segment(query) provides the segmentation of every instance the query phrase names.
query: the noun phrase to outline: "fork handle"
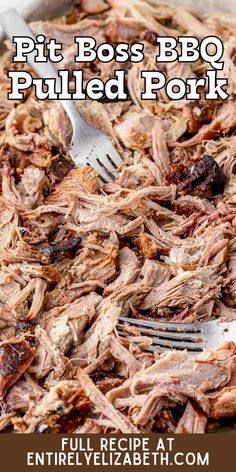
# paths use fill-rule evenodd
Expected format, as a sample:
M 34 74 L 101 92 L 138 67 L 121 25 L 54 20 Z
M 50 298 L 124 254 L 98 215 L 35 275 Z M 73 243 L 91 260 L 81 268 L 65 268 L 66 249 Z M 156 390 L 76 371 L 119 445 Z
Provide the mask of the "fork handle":
M 0 14 L 0 21 L 6 35 L 12 42 L 14 36 L 26 36 L 36 41 L 36 39 L 32 32 L 23 18 L 16 9 L 10 9 Z M 31 68 L 35 71 L 37 75 L 44 79 L 49 78 L 54 78 L 56 81 L 56 92 L 60 91 L 61 80 L 56 71 L 50 62 L 43 62 L 45 63 L 36 62 L 36 51 L 33 51 L 27 54 L 27 61 Z M 87 123 L 83 119 L 77 109 L 73 101 L 74 100 L 60 100 L 60 102 L 67 114 L 71 122 L 73 130 L 73 136 L 75 131 L 75 126 L 80 129 L 80 135 L 87 135 Z

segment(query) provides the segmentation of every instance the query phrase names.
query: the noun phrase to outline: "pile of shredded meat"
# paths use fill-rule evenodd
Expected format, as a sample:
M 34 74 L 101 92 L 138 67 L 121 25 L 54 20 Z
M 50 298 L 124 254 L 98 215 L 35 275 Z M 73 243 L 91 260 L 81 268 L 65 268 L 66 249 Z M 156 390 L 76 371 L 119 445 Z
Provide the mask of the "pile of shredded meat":
M 32 90 L 28 90 L 22 103 L 7 101 L 6 94 L 10 87 L 7 71 L 14 67 L 27 68 L 25 64 L 12 63 L 12 47 L 10 43 L 0 62 L 0 165 L 1 169 L 0 236 L 0 430 L 27 433 L 41 432 L 84 433 L 98 432 L 119 433 L 156 432 L 201 433 L 229 423 L 236 414 L 236 339 L 194 356 L 186 351 L 151 352 L 151 339 L 140 334 L 139 329 L 127 328 L 125 337 L 118 334 L 117 325 L 120 316 L 179 322 L 206 321 L 213 318 L 236 320 L 236 49 L 236 15 L 219 14 L 204 15 L 175 7 L 159 5 L 152 0 L 81 0 L 68 15 L 52 22 L 34 22 L 31 26 L 35 34 L 42 33 L 63 43 L 64 61 L 59 66 L 71 70 L 75 68 L 73 39 L 75 35 L 92 35 L 98 43 L 144 41 L 146 54 L 143 63 L 126 63 L 126 75 L 129 98 L 127 102 L 85 101 L 76 103 L 86 121 L 110 135 L 124 160 L 117 179 L 111 183 L 101 185 L 92 167 L 74 168 L 68 154 L 70 124 L 59 102 L 37 102 Z M 176 36 L 190 33 L 200 39 L 209 35 L 218 35 L 224 43 L 224 69 L 218 73 L 229 78 L 227 91 L 231 97 L 226 101 L 172 101 L 160 90 L 156 101 L 141 101 L 142 88 L 141 69 L 163 70 L 167 77 L 203 77 L 209 65 L 200 61 L 192 64 L 155 64 L 155 41 L 157 35 Z M 86 82 L 93 77 L 109 78 L 120 64 L 95 62 L 82 64 Z

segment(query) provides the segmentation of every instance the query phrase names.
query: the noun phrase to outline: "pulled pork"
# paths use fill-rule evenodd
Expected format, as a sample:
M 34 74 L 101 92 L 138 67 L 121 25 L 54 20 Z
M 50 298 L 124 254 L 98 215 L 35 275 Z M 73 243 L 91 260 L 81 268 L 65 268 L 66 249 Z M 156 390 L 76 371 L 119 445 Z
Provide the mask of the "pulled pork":
M 235 52 L 235 17 L 209 14 L 200 18 L 193 12 L 144 0 L 82 0 L 59 22 L 39 21 L 31 24 L 33 31 L 62 42 L 64 59 L 59 66 L 71 71 L 79 67 L 74 62 L 74 35 L 93 36 L 98 44 L 143 41 L 146 55 L 142 64 L 128 63 L 125 70 L 129 97 L 128 102 L 90 101 L 76 103 L 84 119 L 110 136 L 124 160 L 117 179 L 102 186 L 92 167 L 74 168 L 68 153 L 72 126 L 59 103 L 38 102 L 29 89 L 21 103 L 7 101 L 6 96 L 10 86 L 7 71 L 13 68 L 27 68 L 26 64 L 12 64 L 12 50 L 5 52 L 0 61 L 0 327 L 0 430 L 28 433 L 38 432 L 81 433 L 135 433 L 139 432 L 198 433 L 208 431 L 211 421 L 222 422 L 236 417 L 236 339 L 195 355 L 180 351 L 152 352 L 152 340 L 133 327 L 124 325 L 121 335 L 116 328 L 121 316 L 173 321 L 205 321 L 214 318 L 236 321 L 236 241 Z M 218 73 L 229 79 L 227 89 L 230 99 L 225 102 L 199 100 L 194 102 L 170 101 L 163 91 L 158 92 L 158 100 L 148 101 L 140 99 L 143 86 L 140 71 L 156 68 L 154 61 L 157 35 L 178 37 L 189 32 L 200 39 L 210 35 L 220 36 L 224 44 L 224 69 Z M 207 67 L 201 61 L 191 64 L 159 64 L 168 80 L 173 77 L 204 77 Z M 95 76 L 104 80 L 112 76 L 117 64 L 113 63 L 86 63 L 82 66 L 86 83 Z

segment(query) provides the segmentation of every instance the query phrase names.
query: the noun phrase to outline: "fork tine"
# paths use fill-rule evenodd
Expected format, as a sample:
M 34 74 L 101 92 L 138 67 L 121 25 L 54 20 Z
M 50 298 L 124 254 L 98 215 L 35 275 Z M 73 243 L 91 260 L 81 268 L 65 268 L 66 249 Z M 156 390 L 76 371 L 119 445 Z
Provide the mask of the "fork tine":
M 108 156 L 103 156 L 100 158 L 98 158 L 98 163 L 113 175 L 115 178 L 119 176 L 118 175 L 116 168 L 112 162 L 113 161 L 110 161 Z
M 146 328 L 140 325 L 139 324 L 138 328 L 142 334 L 146 335 L 151 336 L 157 337 L 161 339 L 169 339 L 173 340 L 194 342 L 195 343 L 199 341 L 199 334 L 197 333 L 189 333 L 183 332 L 179 333 L 174 331 L 165 331 L 158 329 Z M 123 324 L 119 324 L 118 322 L 117 327 L 118 329 L 122 329 L 126 326 Z
M 170 350 L 173 349 L 182 350 L 186 350 L 193 352 L 201 352 L 204 348 L 204 344 L 202 343 L 193 342 L 189 342 L 178 340 L 178 341 L 170 339 L 160 339 L 159 337 L 155 337 L 151 336 L 152 342 L 152 347 L 155 353 L 156 348 L 155 347 L 155 346 Z M 119 334 L 124 337 L 128 336 L 128 334 L 123 331 L 119 333 Z M 119 326 L 118 329 L 119 331 Z
M 157 351 L 157 346 L 156 346 L 150 345 L 152 346 L 148 346 L 142 349 L 145 351 L 152 352 L 153 352 L 153 353 Z M 164 348 L 160 346 L 158 347 L 158 351 L 163 352 L 168 351 L 173 349 L 169 347 Z M 119 336 L 123 337 L 124 338 L 129 336 L 129 334 L 124 332 L 119 332 Z
M 114 146 L 109 138 L 107 138 L 106 148 L 105 150 L 105 154 L 108 155 L 113 162 L 116 168 L 118 168 L 123 162 L 122 158 L 121 157 Z
M 200 324 L 194 323 L 181 323 L 163 322 L 159 322 L 141 319 L 132 318 L 120 317 L 119 316 L 119 321 L 138 326 L 148 327 L 152 328 L 156 328 L 163 331 L 167 331 L 179 333 L 201 333 L 201 328 Z
M 98 159 L 93 159 L 93 160 L 90 164 L 94 169 L 102 180 L 107 183 L 112 182 L 113 178 L 112 174 L 108 173 L 106 169 L 103 167 L 101 165 L 97 160 Z
M 193 342 L 188 342 L 182 341 L 184 342 L 172 340 L 164 340 L 159 338 L 153 337 L 152 338 L 152 345 L 156 346 L 167 347 L 171 349 L 175 349 L 184 350 L 186 349 L 190 351 L 202 351 L 204 347 L 204 345 L 199 343 Z
M 158 348 L 160 350 L 179 349 L 181 350 L 186 349 L 192 354 L 203 351 L 205 349 L 214 347 L 223 342 L 228 342 L 235 341 L 236 337 L 236 321 L 226 322 L 219 319 L 212 320 L 201 323 L 196 323 L 192 324 L 188 323 L 172 323 L 158 322 L 148 320 L 120 317 L 117 326 L 120 336 L 129 336 L 127 329 L 129 327 L 138 328 L 140 334 L 149 336 L 152 340 L 152 346 L 144 349 L 153 352 Z

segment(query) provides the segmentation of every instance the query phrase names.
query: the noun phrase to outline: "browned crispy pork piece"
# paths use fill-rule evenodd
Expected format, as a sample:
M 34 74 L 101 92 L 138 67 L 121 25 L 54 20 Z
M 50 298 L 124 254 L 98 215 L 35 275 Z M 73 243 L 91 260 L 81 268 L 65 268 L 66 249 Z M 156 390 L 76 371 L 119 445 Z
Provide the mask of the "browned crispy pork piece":
M 224 193 L 225 176 L 217 163 L 212 157 L 205 155 L 201 159 L 190 163 L 186 165 L 181 164 L 174 170 L 170 174 L 168 178 L 169 182 L 177 185 L 178 191 L 181 193 L 189 193 L 191 194 L 209 198 L 215 195 Z
M 187 103 L 186 108 L 186 112 L 188 119 L 187 125 L 187 129 L 188 133 L 193 134 L 197 133 L 203 124 L 207 124 L 211 122 L 215 117 L 216 110 L 217 104 L 213 102 L 200 100 L 199 102 L 191 101 Z
M 71 238 L 72 239 L 59 241 L 53 245 L 45 244 L 38 246 L 39 251 L 45 258 L 53 261 L 59 257 L 73 256 L 76 252 L 78 248 L 81 241 L 81 237 L 73 237 Z
M 98 177 L 96 173 L 93 168 L 89 166 L 86 166 L 82 169 L 78 169 L 77 175 L 78 181 L 86 190 L 87 192 L 91 193 L 95 193 L 98 189 Z
M 34 351 L 28 341 L 25 340 L 11 342 L 3 342 L 0 347 L 0 397 L 2 397 L 5 393 L 21 376 L 28 368 L 32 362 L 34 357 Z
M 53 161 L 50 170 L 50 178 L 54 184 L 55 181 L 57 183 L 62 181 L 74 167 L 72 162 L 71 162 L 63 156 L 62 155 L 58 155 Z
M 117 387 L 121 385 L 125 379 L 123 378 L 125 377 L 118 376 L 115 372 L 103 371 L 99 371 L 94 373 L 90 376 L 95 384 L 103 394 L 105 394 L 112 389 Z
M 155 241 L 156 240 L 149 235 L 150 234 L 144 233 L 140 233 L 138 237 L 135 241 L 136 245 L 137 245 L 144 256 L 145 258 L 150 259 L 154 259 L 155 257 L 158 253 L 158 246 Z

